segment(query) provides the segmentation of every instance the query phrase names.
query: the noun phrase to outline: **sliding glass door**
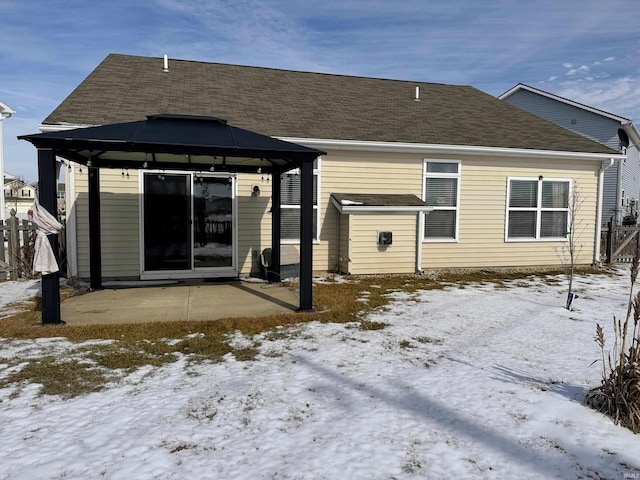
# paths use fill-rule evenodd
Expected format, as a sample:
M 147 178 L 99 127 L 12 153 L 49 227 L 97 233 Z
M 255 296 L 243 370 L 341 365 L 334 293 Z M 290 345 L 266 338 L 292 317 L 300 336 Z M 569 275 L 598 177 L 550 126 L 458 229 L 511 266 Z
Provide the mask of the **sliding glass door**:
M 217 267 L 231 267 L 233 263 L 233 215 L 232 182 L 227 178 L 205 177 L 195 177 L 193 188 L 194 215 L 193 230 L 193 252 L 195 269 Z
M 188 175 L 176 174 L 166 174 L 144 173 L 144 270 L 148 271 L 169 270 L 186 270 L 191 268 L 190 249 L 191 240 L 190 227 L 191 197 L 188 179 Z
M 164 271 L 167 278 L 217 276 L 216 273 L 232 275 L 235 268 L 233 178 L 179 173 L 164 173 L 144 172 L 143 177 L 143 277 L 161 278 Z

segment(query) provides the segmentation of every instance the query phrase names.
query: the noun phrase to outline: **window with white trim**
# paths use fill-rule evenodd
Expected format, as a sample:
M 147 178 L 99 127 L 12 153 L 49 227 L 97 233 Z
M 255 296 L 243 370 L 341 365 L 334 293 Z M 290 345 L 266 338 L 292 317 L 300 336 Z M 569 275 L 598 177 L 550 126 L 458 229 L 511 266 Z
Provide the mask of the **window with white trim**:
M 292 243 L 299 242 L 300 236 L 300 216 L 301 194 L 301 179 L 299 170 L 297 169 L 281 174 L 281 240 L 286 243 Z M 318 221 L 319 211 L 318 206 L 319 184 L 319 178 L 320 170 L 319 159 L 315 159 L 313 167 L 313 210 L 314 214 L 313 223 L 313 236 L 314 240 L 318 240 Z
M 568 231 L 570 187 L 572 181 L 565 179 L 558 179 L 508 178 L 508 194 L 506 240 L 530 240 L 565 239 Z
M 435 160 L 424 160 L 424 185 L 423 198 L 427 205 L 433 207 L 432 211 L 424 216 L 423 241 L 456 241 L 458 237 L 460 170 L 461 165 L 459 161 Z

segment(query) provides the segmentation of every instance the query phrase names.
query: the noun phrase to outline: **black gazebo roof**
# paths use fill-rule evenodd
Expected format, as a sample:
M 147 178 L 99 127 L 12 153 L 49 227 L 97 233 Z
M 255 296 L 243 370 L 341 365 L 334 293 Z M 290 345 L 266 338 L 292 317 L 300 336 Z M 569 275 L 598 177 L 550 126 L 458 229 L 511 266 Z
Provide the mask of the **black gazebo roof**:
M 213 169 L 235 172 L 254 172 L 260 167 L 264 173 L 280 173 L 297 167 L 302 162 L 312 162 L 324 152 L 229 125 L 225 120 L 215 117 L 169 114 L 149 115 L 146 120 L 19 136 L 39 149 L 48 148 L 55 149 L 56 155 L 81 164 L 107 168 L 135 168 L 176 169 L 198 171 Z

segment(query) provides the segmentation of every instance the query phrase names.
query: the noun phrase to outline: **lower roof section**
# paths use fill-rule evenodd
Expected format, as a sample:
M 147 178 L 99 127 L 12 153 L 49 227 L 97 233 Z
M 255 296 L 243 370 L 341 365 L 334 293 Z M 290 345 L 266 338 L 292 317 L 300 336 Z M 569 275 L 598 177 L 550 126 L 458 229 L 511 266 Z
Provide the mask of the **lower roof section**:
M 429 212 L 433 210 L 433 207 L 429 206 L 414 194 L 376 194 L 372 193 L 368 194 L 352 193 L 332 193 L 331 198 L 332 202 L 339 212 L 345 214 L 380 213 L 408 213 Z

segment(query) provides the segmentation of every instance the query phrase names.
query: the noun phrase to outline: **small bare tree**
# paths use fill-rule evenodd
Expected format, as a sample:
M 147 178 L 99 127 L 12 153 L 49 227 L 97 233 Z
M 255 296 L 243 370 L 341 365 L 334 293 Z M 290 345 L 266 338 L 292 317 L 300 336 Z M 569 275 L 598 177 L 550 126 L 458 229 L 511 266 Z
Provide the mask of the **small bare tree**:
M 573 300 L 578 297 L 573 293 L 573 283 L 576 261 L 582 250 L 583 245 L 579 243 L 579 239 L 586 228 L 581 225 L 582 221 L 578 219 L 578 214 L 584 202 L 584 198 L 576 180 L 573 180 L 573 189 L 568 200 L 568 231 L 563 234 L 568 239 L 566 243 L 559 247 L 555 247 L 556 253 L 559 257 L 567 274 L 569 284 L 566 305 L 564 307 L 570 311 Z

